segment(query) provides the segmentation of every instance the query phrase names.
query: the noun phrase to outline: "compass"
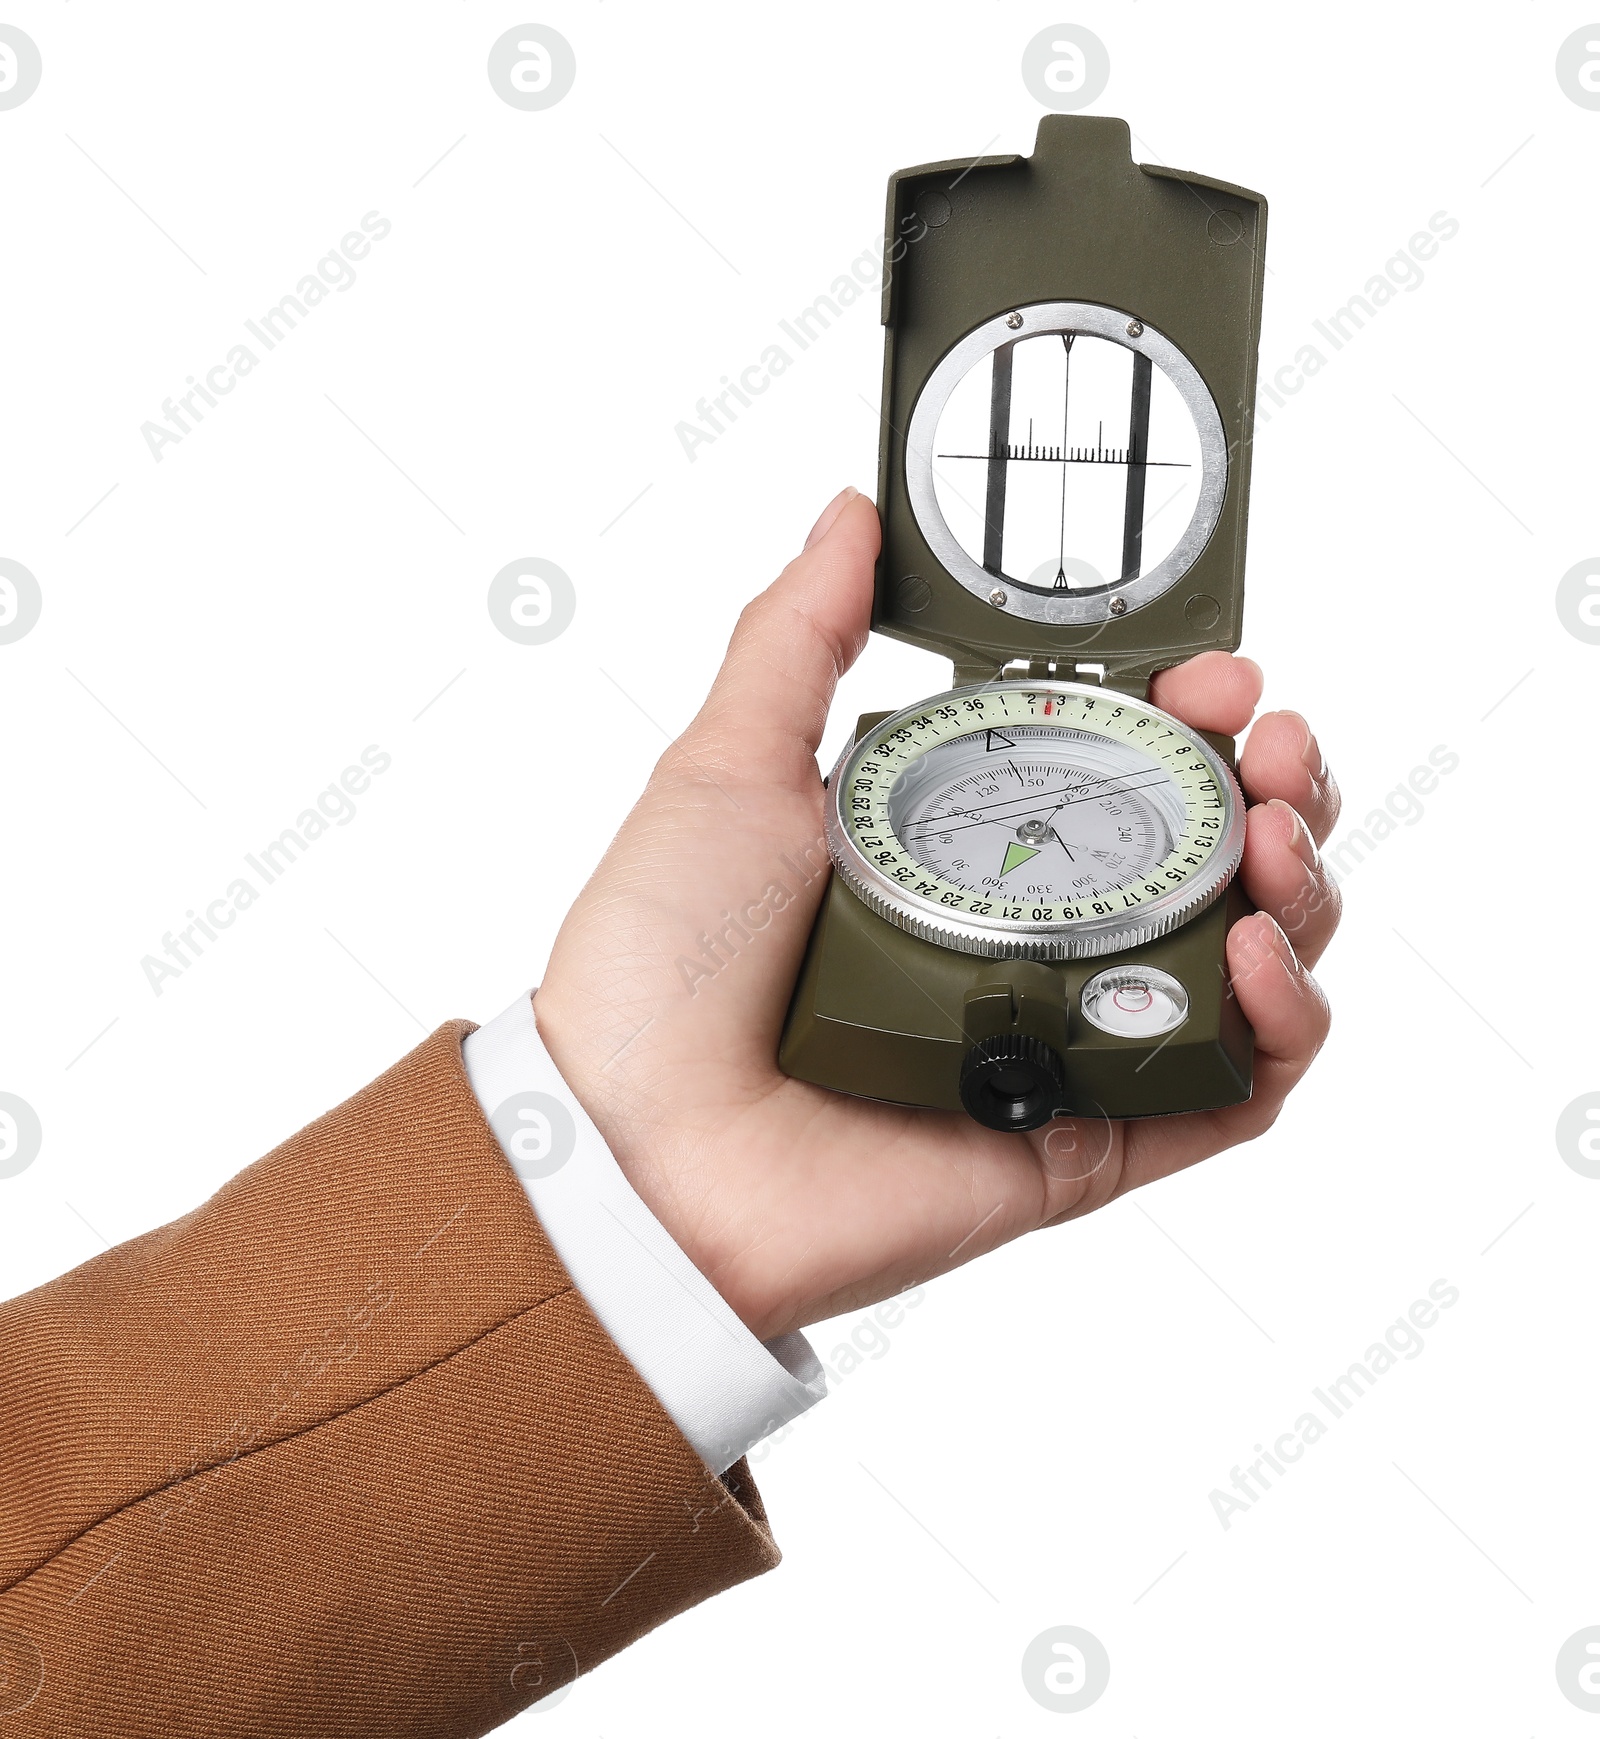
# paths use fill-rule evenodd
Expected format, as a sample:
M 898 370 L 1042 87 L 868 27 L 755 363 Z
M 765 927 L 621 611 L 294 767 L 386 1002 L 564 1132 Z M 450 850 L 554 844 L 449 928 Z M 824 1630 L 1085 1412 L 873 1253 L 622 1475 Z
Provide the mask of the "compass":
M 1009 683 L 953 690 L 891 717 L 846 751 L 831 779 L 826 833 L 833 862 L 854 895 L 889 922 L 929 941 L 975 955 L 1052 960 L 1098 956 L 1139 946 L 1192 918 L 1221 893 L 1238 867 L 1243 847 L 1243 805 L 1232 773 L 1220 756 L 1185 726 L 1149 704 L 1079 685 Z
M 1245 812 L 1229 739 L 1194 730 L 1150 703 L 1153 674 L 1206 649 L 1238 646 L 1265 215 L 1260 196 L 1205 176 L 1132 162 L 1125 122 L 1055 114 L 1042 120 L 1034 155 L 928 165 L 892 177 L 879 504 L 883 528 L 873 628 L 951 659 L 953 685 L 909 706 L 865 715 L 827 780 L 824 826 L 833 872 L 793 996 L 778 1060 L 796 1078 L 896 1104 L 962 1111 L 992 1129 L 1026 1131 L 1060 1115 L 1157 1116 L 1231 1104 L 1250 1096 L 1253 1036 L 1228 986 L 1226 929 L 1247 907 L 1237 884 Z

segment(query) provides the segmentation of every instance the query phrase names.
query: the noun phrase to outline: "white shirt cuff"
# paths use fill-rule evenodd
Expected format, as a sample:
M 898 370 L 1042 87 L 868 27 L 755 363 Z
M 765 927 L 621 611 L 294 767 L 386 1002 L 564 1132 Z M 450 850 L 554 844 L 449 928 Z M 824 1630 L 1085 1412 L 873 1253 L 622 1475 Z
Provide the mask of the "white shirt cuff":
M 721 1474 L 759 1441 L 809 1408 L 826 1393 L 826 1375 L 809 1342 L 797 1332 L 763 1343 L 755 1338 L 637 1196 L 540 1041 L 530 992 L 465 1040 L 462 1054 L 473 1091 L 559 1257 L 593 1313 L 712 1473 Z

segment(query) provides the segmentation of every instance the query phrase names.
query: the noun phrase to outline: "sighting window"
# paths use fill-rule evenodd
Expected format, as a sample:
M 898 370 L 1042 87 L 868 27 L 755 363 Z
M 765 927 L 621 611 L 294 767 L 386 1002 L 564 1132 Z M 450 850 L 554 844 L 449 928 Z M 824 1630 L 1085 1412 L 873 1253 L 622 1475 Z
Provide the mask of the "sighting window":
M 1055 622 L 1092 621 L 1127 611 L 1161 594 L 1188 570 L 1214 529 L 1226 487 L 1226 452 L 1220 417 L 1198 373 L 1172 342 L 1127 314 L 1093 304 L 1039 304 L 995 318 L 953 347 L 932 372 L 914 408 L 907 444 L 907 482 L 914 512 L 934 554 L 964 587 L 1011 614 Z
M 937 424 L 933 471 L 937 502 L 951 531 L 968 555 L 996 578 L 1041 591 L 1102 588 L 1136 577 L 1168 556 L 1192 518 L 1201 476 L 1200 442 L 1193 419 L 1171 380 L 1144 355 L 1097 337 L 1057 331 L 1001 345 L 957 383 Z

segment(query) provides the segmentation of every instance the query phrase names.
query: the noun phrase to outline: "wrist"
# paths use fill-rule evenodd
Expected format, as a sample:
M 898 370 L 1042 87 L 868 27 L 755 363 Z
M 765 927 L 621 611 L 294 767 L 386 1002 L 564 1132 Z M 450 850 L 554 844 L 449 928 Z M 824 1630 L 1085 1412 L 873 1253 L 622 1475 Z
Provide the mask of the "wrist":
M 714 1181 L 709 1147 L 716 1137 L 698 1140 L 691 1132 L 674 1128 L 666 1121 L 662 1094 L 649 1088 L 631 1097 L 624 1083 L 639 1076 L 623 1059 L 631 1040 L 597 1032 L 593 1003 L 568 994 L 559 978 L 548 977 L 532 999 L 539 1039 L 577 1103 L 592 1122 L 629 1185 L 684 1254 L 756 1338 L 766 1340 L 801 1326 L 805 1317 L 791 1302 L 777 1300 L 758 1272 L 759 1256 L 752 1260 L 750 1245 L 761 1240 L 740 1237 L 737 1213 Z

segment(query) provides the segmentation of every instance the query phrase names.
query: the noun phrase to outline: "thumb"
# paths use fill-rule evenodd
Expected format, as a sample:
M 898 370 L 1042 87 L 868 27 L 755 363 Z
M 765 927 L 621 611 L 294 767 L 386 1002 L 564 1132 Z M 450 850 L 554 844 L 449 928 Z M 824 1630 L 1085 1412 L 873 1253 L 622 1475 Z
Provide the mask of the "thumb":
M 815 757 L 838 678 L 858 657 L 870 628 L 874 568 L 880 542 L 877 513 L 871 500 L 850 487 L 825 508 L 802 553 L 741 614 L 711 693 L 684 738 L 696 762 L 737 771 L 742 779 L 810 792 L 817 782 Z

